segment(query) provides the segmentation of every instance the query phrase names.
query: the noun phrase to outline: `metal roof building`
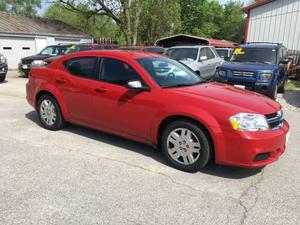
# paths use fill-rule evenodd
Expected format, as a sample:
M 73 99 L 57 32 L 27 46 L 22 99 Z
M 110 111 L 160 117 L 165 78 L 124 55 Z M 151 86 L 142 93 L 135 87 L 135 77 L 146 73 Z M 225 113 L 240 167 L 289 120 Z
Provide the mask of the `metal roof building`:
M 31 55 L 37 54 L 39 52 L 48 45 L 63 43 L 69 43 L 92 42 L 93 38 L 74 28 L 62 22 L 43 18 L 22 16 L 0 12 L 0 53 L 6 57 L 8 61 L 8 67 L 11 69 L 16 69 L 21 58 Z
M 179 34 L 173 36 L 162 38 L 156 41 L 155 45 L 160 46 L 167 48 L 175 46 L 184 45 L 208 45 L 213 46 L 217 48 L 233 48 L 237 43 L 229 41 L 223 40 L 214 39 L 195 36 L 183 34 Z
M 243 10 L 247 15 L 246 25 L 245 30 L 245 42 L 269 42 L 282 43 L 286 47 L 291 50 L 300 50 L 300 0 L 260 0 L 248 6 L 243 8 Z

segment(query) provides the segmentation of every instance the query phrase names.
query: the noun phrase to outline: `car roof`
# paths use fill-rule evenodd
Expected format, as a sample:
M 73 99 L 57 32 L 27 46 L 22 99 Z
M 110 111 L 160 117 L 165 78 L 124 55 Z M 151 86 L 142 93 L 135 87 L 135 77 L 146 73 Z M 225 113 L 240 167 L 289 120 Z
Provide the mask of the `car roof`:
M 182 48 L 198 48 L 207 47 L 211 47 L 213 46 L 205 45 L 191 45 L 187 46 L 175 46 L 168 49 Z
M 124 57 L 137 59 L 138 58 L 167 58 L 166 56 L 153 53 L 139 51 L 121 50 L 92 50 L 90 51 L 86 51 L 76 52 L 66 55 L 69 56 L 75 56 L 73 57 L 79 56 L 77 57 L 83 56 L 94 55 L 105 56 L 109 56 Z
M 262 43 L 260 44 L 247 44 L 239 45 L 236 47 L 249 48 L 279 48 L 277 47 L 281 46 L 283 45 L 273 44 L 274 43 L 267 44 Z

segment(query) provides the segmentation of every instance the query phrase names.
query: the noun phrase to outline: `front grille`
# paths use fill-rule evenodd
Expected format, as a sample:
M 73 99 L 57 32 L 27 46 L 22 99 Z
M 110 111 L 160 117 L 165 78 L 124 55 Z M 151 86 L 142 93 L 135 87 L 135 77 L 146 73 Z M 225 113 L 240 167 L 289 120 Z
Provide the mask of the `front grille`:
M 255 75 L 255 73 L 254 72 L 242 71 L 232 71 L 232 76 L 245 77 L 254 77 Z
M 32 62 L 32 60 L 22 60 L 22 64 L 26 65 L 30 65 Z
M 271 130 L 272 129 L 277 129 L 281 127 L 282 127 L 283 123 L 283 116 L 282 111 L 279 111 L 279 112 L 266 115 L 265 115 L 269 126 Z

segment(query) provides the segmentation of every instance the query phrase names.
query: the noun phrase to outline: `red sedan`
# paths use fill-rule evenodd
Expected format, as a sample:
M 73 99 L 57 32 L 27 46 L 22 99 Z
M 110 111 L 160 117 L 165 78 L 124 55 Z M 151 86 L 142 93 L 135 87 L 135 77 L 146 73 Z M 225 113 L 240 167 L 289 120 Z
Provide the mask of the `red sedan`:
M 173 166 L 184 171 L 193 171 L 203 167 L 212 159 L 217 163 L 248 167 L 261 167 L 278 159 L 285 149 L 289 127 L 287 122 L 283 118 L 281 107 L 277 102 L 258 94 L 217 83 L 206 83 L 188 68 L 177 61 L 156 54 L 122 51 L 99 51 L 79 52 L 64 56 L 45 66 L 32 69 L 27 84 L 27 100 L 36 110 L 43 127 L 54 131 L 63 128 L 66 121 L 97 129 L 156 146 L 160 147 L 168 162 Z

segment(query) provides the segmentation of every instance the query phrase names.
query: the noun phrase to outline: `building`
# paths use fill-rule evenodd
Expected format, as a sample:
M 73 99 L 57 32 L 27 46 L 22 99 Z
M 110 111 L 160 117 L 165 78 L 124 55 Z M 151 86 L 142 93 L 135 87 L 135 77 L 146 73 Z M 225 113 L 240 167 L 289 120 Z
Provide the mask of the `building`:
M 7 59 L 9 69 L 16 69 L 21 58 L 39 53 L 43 48 L 49 45 L 61 43 L 87 43 L 93 42 L 93 38 L 74 28 L 62 22 L 43 18 L 38 18 L 22 16 L 0 12 L 0 53 L 4 55 Z
M 223 40 L 214 39 L 210 38 L 206 38 L 195 36 L 182 34 L 178 34 L 173 36 L 162 38 L 156 41 L 155 45 L 167 48 L 175 46 L 184 45 L 209 45 L 213 46 L 217 48 L 233 48 L 237 43 L 229 41 Z
M 247 15 L 246 25 L 245 30 L 245 42 L 270 42 L 281 43 L 290 50 L 295 51 L 300 51 L 300 0 L 260 0 L 248 6 L 243 8 L 243 10 Z

